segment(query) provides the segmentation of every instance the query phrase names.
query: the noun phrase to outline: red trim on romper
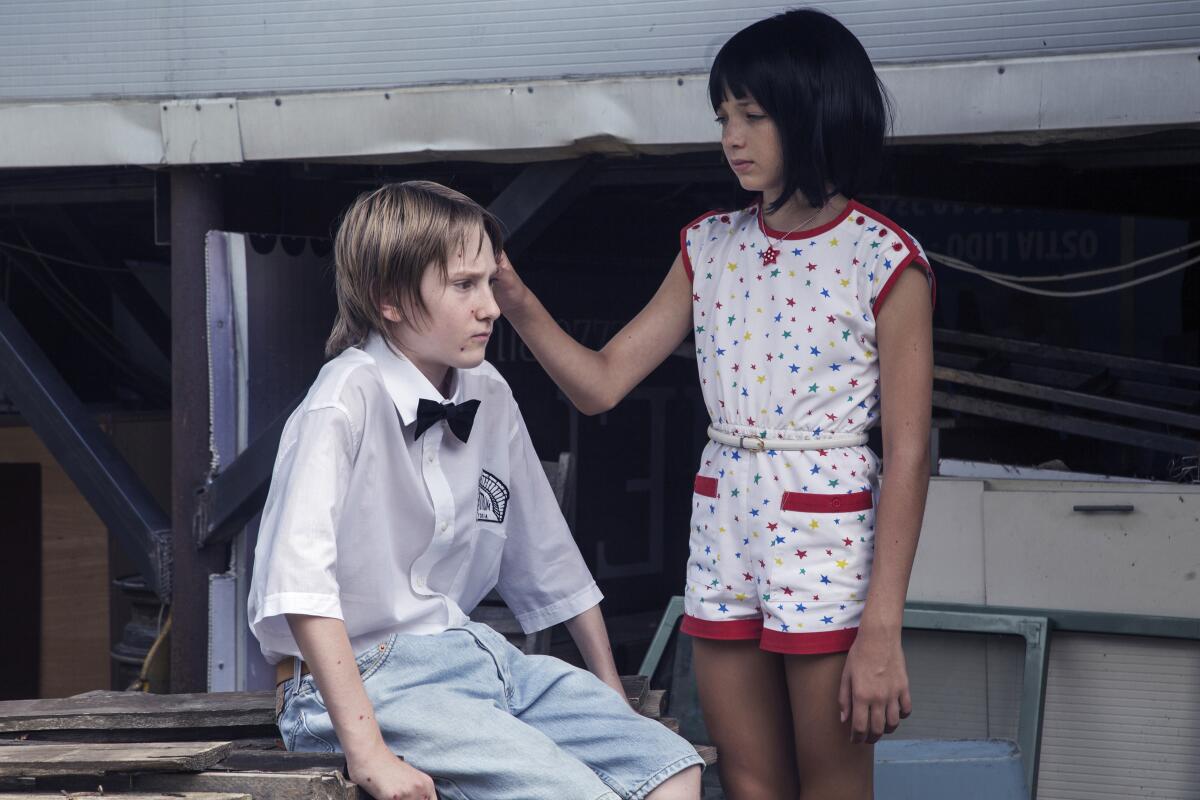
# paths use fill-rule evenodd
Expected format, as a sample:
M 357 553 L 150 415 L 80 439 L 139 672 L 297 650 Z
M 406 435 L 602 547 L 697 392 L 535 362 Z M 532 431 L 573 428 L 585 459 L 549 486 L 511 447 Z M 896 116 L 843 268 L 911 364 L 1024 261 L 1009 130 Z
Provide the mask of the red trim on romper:
M 873 507 L 872 491 L 867 490 L 839 495 L 812 494 L 801 492 L 784 492 L 781 502 L 781 510 L 786 511 L 821 513 L 831 513 L 867 510 Z
M 763 629 L 760 646 L 763 650 L 776 653 L 798 655 L 836 653 L 848 651 L 855 640 L 859 628 L 847 628 L 838 630 L 809 633 L 785 633 L 771 629 Z
M 846 652 L 856 639 L 858 628 L 851 628 L 810 633 L 785 633 L 776 630 L 764 628 L 760 617 L 714 621 L 704 620 L 685 614 L 680 629 L 682 633 L 698 638 L 729 641 L 743 640 L 760 640 L 760 649 L 770 652 L 785 654 L 818 654 Z
M 857 204 L 852 199 L 836 218 L 815 228 L 787 233 L 783 231 L 777 231 L 766 224 L 760 199 L 756 214 L 761 233 L 772 239 L 781 240 L 791 240 L 808 238 L 828 231 L 835 227 L 845 220 Z
M 714 621 L 704 620 L 685 614 L 680 629 L 682 633 L 700 638 L 723 640 L 758 640 L 763 632 L 763 625 L 761 617 Z
M 695 476 L 694 487 L 694 493 L 715 499 L 718 495 L 717 489 L 718 483 L 716 478 L 704 476 L 699 474 Z
M 908 250 L 908 254 L 882 287 L 872 307 L 872 315 L 877 316 L 884 300 L 894 286 L 895 279 L 906 268 L 914 263 L 922 267 L 930 282 L 931 298 L 931 303 L 936 306 L 936 278 L 927 260 L 922 258 L 913 240 L 904 229 L 889 218 L 870 208 L 857 203 L 857 201 L 851 201 L 863 214 L 869 215 L 876 221 L 892 229 L 899 237 Z
M 729 213 L 724 211 L 716 210 L 711 210 L 696 218 L 680 229 L 680 252 L 685 270 L 689 280 L 689 284 L 694 283 L 694 270 L 687 247 L 688 232 L 694 229 L 699 229 L 699 223 L 711 217 Z

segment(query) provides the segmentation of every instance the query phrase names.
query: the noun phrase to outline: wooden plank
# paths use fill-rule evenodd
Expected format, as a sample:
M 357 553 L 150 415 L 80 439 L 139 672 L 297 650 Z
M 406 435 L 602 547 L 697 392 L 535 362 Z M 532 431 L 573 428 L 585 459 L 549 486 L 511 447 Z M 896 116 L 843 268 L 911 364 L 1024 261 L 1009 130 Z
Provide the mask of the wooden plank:
M 673 732 L 678 734 L 680 730 L 680 724 L 677 719 L 669 717 L 661 717 L 657 720 Z
M 665 705 L 667 690 L 663 689 L 648 690 L 646 697 L 639 711 L 644 716 L 654 719 L 659 719 L 662 715 Z
M 218 741 L 231 741 L 237 747 L 273 748 L 283 746 L 276 726 L 258 726 L 254 727 L 185 727 L 169 729 L 153 728 L 94 730 L 76 730 L 70 729 L 0 733 L 0 745 L 12 743 L 123 743 Z
M 716 747 L 708 745 L 695 745 L 695 749 L 704 761 L 706 766 L 711 766 L 717 763 L 718 756 Z
M 236 750 L 211 768 L 212 771 L 285 772 L 292 772 L 304 770 L 314 770 L 325 773 L 332 771 L 341 771 L 346 767 L 345 756 L 340 753 L 308 752 L 291 752 L 283 750 Z
M 251 795 L 244 793 L 189 792 L 181 793 L 131 792 L 84 792 L 63 791 L 59 792 L 5 793 L 0 791 L 0 800 L 253 800 Z
M 252 795 L 255 800 L 370 800 L 369 796 L 354 784 L 343 777 L 340 771 L 279 773 L 267 772 L 232 772 L 209 771 L 189 774 L 171 773 L 149 773 L 133 776 L 133 789 L 140 791 L 183 792 L 244 792 Z
M 199 771 L 208 768 L 229 754 L 232 747 L 229 742 L 205 742 L 161 743 L 134 744 L 17 744 L 0 747 L 0 776 L 100 775 L 144 771 Z
M 85 696 L 42 700 L 0 701 L 0 733 L 58 730 L 159 729 L 274 726 L 274 691 L 260 692 L 199 693 L 166 695 L 132 692 L 89 693 Z
M 649 686 L 649 681 L 648 676 L 634 675 L 632 676 L 622 676 L 621 681 L 627 698 L 631 706 L 636 710 L 640 710 L 645 702 Z

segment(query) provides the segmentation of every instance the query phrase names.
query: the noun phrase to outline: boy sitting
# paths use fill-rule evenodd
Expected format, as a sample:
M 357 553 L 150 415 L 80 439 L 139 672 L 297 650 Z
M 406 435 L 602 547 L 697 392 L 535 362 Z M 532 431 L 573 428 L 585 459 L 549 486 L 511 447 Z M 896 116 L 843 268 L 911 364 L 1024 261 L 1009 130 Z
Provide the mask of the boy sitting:
M 280 730 L 288 750 L 345 751 L 350 778 L 379 800 L 447 798 L 542 800 L 614 798 L 699 798 L 699 757 L 686 741 L 629 708 L 619 684 L 598 602 L 602 598 L 564 522 L 507 383 L 483 357 L 498 311 L 490 289 L 503 246 L 499 223 L 467 197 L 431 182 L 386 185 L 359 198 L 345 215 L 335 240 L 338 317 L 327 345 L 329 360 L 284 429 L 259 533 L 249 603 L 251 627 L 268 661 L 279 662 Z M 491 629 L 471 622 L 466 614 L 495 586 L 527 633 L 564 621 L 592 673 L 549 657 L 524 655 Z

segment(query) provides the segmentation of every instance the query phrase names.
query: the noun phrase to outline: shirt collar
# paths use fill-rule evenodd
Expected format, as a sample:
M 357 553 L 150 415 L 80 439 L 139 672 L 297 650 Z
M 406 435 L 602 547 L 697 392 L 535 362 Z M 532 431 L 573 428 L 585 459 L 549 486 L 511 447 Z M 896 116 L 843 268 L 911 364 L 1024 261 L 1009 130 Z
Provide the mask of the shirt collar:
M 387 344 L 379 333 L 371 333 L 362 349 L 373 358 L 379 369 L 385 386 L 405 426 L 412 424 L 415 420 L 419 400 L 426 399 L 441 403 L 448 401 L 456 403 L 461 402 L 462 382 L 458 369 L 449 366 L 450 386 L 449 398 L 445 398 L 410 360 Z

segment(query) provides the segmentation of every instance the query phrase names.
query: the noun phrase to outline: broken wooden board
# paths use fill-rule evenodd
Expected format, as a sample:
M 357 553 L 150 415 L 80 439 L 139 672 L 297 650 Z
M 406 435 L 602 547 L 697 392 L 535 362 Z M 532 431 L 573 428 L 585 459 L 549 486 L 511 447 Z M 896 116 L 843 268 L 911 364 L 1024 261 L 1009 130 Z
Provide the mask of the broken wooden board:
M 667 690 L 661 689 L 647 690 L 645 699 L 642 705 L 638 710 L 642 715 L 653 719 L 657 719 L 661 717 L 664 709 Z
M 232 748 L 230 742 L 154 742 L 134 744 L 97 743 L 85 744 L 17 744 L 0 747 L 0 776 L 101 775 L 147 771 L 201 771 L 215 764 L 228 755 Z
M 63 791 L 62 792 L 0 793 L 0 800 L 253 800 L 251 795 L 244 793 L 216 793 L 206 792 L 184 793 L 126 792 L 117 793 L 109 792 Z
M 343 771 L 346 766 L 345 756 L 340 753 L 250 749 L 240 750 L 236 749 L 225 758 L 211 767 L 211 771 L 284 772 L 315 771 L 325 773 L 332 771 Z
M 0 701 L 0 733 L 60 730 L 159 730 L 261 727 L 275 728 L 274 692 L 235 692 L 162 695 L 136 692 L 90 692 L 82 696 L 55 699 Z
M 631 706 L 636 710 L 640 710 L 645 702 L 649 686 L 649 679 L 647 676 L 635 675 L 630 676 L 621 676 L 620 680 L 626 696 Z
M 164 773 L 150 773 L 133 776 L 133 788 L 138 791 L 183 792 L 249 793 L 256 800 L 370 800 L 369 796 L 337 771 L 315 772 L 229 772 L 210 771 L 190 774 Z

